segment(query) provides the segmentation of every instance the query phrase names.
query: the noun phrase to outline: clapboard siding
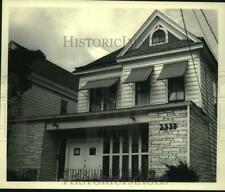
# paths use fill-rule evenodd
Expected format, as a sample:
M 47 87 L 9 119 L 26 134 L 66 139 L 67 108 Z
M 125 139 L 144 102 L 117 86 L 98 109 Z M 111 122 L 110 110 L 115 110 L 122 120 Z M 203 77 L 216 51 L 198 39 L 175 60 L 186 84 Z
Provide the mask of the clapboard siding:
M 198 81 L 200 81 L 199 73 L 200 67 L 200 63 L 199 54 L 193 52 L 194 64 L 190 56 L 190 53 L 184 53 L 186 54 L 181 54 L 149 60 L 134 61 L 129 63 L 125 63 L 120 71 L 111 71 L 105 72 L 101 74 L 100 72 L 86 75 L 80 78 L 80 83 L 79 87 L 82 87 L 88 81 L 92 80 L 108 78 L 118 76 L 120 76 L 120 81 L 118 86 L 117 97 L 117 109 L 122 108 L 127 108 L 135 106 L 135 83 L 123 84 L 123 83 L 133 69 L 137 68 L 151 66 L 155 66 L 151 76 L 150 81 L 150 99 L 149 103 L 153 105 L 159 104 L 163 104 L 168 102 L 167 80 L 157 80 L 160 73 L 164 64 L 176 63 L 177 62 L 187 61 L 188 63 L 187 69 L 185 75 L 185 100 L 193 101 L 197 106 L 201 107 L 201 103 L 200 90 Z M 78 97 L 78 112 L 89 112 L 89 95 L 88 91 L 84 90 L 79 92 Z
M 60 114 L 60 105 L 61 99 L 62 99 L 68 102 L 67 108 L 68 112 L 68 113 L 72 113 L 76 112 L 76 101 L 68 98 L 60 94 L 58 94 L 46 88 L 45 88 L 33 83 L 31 89 L 25 92 L 17 102 L 17 107 L 21 109 L 17 112 L 16 117 L 16 118 L 27 117 L 34 117 L 48 115 L 53 115 Z
M 213 83 L 217 84 L 216 80 L 213 77 L 212 73 L 209 68 L 206 61 L 205 61 L 202 57 L 200 61 L 201 67 L 201 80 L 202 100 L 202 108 L 204 112 L 208 115 L 210 120 L 209 129 L 209 138 L 211 154 L 211 160 L 212 174 L 212 178 L 214 182 L 216 179 L 216 151 L 217 145 L 216 147 L 217 135 L 217 123 L 214 105 L 214 92 Z

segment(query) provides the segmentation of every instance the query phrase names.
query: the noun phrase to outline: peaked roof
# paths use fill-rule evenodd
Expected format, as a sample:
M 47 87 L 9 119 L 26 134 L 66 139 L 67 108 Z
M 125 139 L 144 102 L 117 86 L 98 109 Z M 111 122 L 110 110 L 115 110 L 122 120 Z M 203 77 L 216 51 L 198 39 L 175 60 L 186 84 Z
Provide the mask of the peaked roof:
M 153 24 L 154 20 L 157 24 L 160 21 L 162 21 L 166 23 L 169 26 L 176 30 L 178 34 L 182 37 L 182 40 L 186 40 L 186 33 L 184 28 L 179 25 L 171 19 L 161 12 L 157 10 L 155 10 L 145 22 L 133 36 L 118 56 L 119 57 L 124 55 L 131 47 L 134 43 L 137 43 L 143 33 L 147 30 L 149 30 L 148 28 L 152 22 Z M 188 36 L 191 41 L 196 42 L 200 42 L 200 40 L 194 35 L 188 31 L 187 32 Z
M 188 45 L 187 40 L 185 39 L 168 43 L 160 45 L 154 46 L 148 46 L 142 47 L 138 49 L 133 50 L 129 50 L 132 44 L 140 35 L 154 19 L 159 18 L 168 23 L 181 33 L 186 37 L 185 30 L 175 22 L 169 18 L 159 11 L 155 10 L 152 14 L 145 22 L 135 34 L 127 44 L 127 45 L 113 52 L 94 61 L 84 66 L 75 68 L 74 73 L 77 73 L 82 72 L 86 70 L 90 70 L 108 66 L 117 65 L 118 65 L 117 58 L 121 58 L 126 56 L 127 57 L 128 57 L 145 54 L 150 53 L 156 53 L 161 51 L 165 51 L 177 48 L 187 47 Z M 201 44 L 201 40 L 196 37 L 192 33 L 188 32 L 188 37 L 189 37 L 191 41 L 191 45 Z
M 48 59 L 39 59 L 34 61 L 31 63 L 31 67 L 32 73 L 36 74 L 48 80 L 58 84 L 72 90 L 77 90 L 78 88 L 78 80 L 76 76 L 75 76 L 70 72 L 47 60 Z M 13 41 L 10 41 L 9 46 L 9 51 L 15 51 L 19 49 L 23 49 L 29 51 L 31 50 L 29 50 L 24 47 Z

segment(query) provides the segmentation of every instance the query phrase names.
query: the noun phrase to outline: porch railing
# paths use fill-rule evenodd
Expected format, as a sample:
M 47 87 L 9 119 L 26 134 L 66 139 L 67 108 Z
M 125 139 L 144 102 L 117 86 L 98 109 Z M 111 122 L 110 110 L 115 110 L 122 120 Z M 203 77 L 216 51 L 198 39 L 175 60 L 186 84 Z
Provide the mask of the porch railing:
M 127 171 L 119 170 L 113 170 L 93 169 L 66 169 L 64 172 L 64 176 L 65 177 L 60 180 L 69 181 L 153 181 L 156 179 L 155 176 L 155 171 L 153 170 L 147 170 L 143 171 L 139 170 L 125 170 Z

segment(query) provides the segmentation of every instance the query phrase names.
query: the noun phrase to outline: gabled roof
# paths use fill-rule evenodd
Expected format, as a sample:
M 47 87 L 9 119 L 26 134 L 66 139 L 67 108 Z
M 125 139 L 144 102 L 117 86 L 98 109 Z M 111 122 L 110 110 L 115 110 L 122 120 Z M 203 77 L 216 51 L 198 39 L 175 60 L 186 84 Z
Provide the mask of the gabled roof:
M 144 31 L 151 31 L 153 28 L 154 27 L 150 25 L 153 23 L 155 23 L 156 24 L 161 22 L 159 21 L 162 21 L 168 26 L 174 29 L 179 37 L 180 35 L 181 40 L 185 40 L 186 38 L 186 36 L 185 29 L 172 20 L 168 17 L 159 11 L 157 10 L 155 10 L 145 22 L 133 36 L 118 56 L 119 57 L 124 55 L 131 47 L 134 43 L 137 43 L 140 38 L 142 38 L 144 38 L 140 36 L 146 32 Z M 187 31 L 189 39 L 194 42 L 200 42 L 200 40 L 194 35 L 188 31 Z M 141 39 L 142 42 L 143 39 Z
M 73 72 L 76 73 L 83 72 L 87 70 L 98 69 L 104 67 L 110 66 L 114 66 L 119 64 L 117 61 L 118 58 L 129 57 L 140 55 L 155 53 L 161 52 L 162 51 L 166 51 L 179 48 L 188 47 L 188 45 L 186 37 L 185 30 L 175 22 L 160 12 L 160 11 L 157 10 L 153 12 L 153 13 L 135 34 L 127 44 L 127 45 L 109 54 L 86 65 L 81 67 L 77 67 Z M 171 42 L 165 44 L 154 46 L 141 46 L 140 48 L 134 49 L 130 49 L 134 40 L 137 40 L 141 34 L 151 23 L 152 22 L 156 20 L 159 20 L 159 18 L 167 23 L 168 23 L 168 25 L 173 27 L 179 34 L 179 38 L 174 36 L 171 32 L 170 35 L 174 37 L 175 40 Z M 197 45 L 202 43 L 202 41 L 198 38 L 189 32 L 188 31 L 188 36 L 190 39 L 190 45 Z

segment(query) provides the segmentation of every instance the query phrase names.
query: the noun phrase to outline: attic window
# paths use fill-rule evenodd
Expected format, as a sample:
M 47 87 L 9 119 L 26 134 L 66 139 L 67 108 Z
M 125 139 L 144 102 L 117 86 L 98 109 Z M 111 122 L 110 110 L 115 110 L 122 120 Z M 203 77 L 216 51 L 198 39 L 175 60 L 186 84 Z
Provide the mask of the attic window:
M 166 43 L 168 43 L 168 31 L 160 25 L 157 25 L 153 31 L 151 33 L 149 39 L 150 46 L 158 45 Z
M 164 31 L 162 30 L 158 30 L 154 32 L 152 36 L 152 44 L 159 44 L 167 42 L 166 41 L 166 35 Z

